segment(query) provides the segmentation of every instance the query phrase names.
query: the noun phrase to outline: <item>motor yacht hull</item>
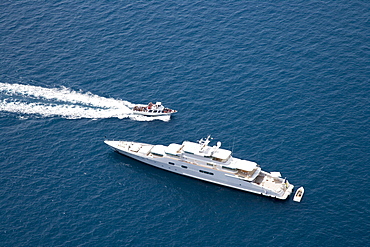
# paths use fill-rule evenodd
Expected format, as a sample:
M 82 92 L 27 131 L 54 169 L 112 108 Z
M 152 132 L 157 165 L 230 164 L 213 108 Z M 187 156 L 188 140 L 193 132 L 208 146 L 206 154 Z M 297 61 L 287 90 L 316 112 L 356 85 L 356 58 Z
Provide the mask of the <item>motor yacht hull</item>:
M 146 164 L 175 173 L 186 176 L 224 186 L 261 195 L 273 197 L 280 199 L 286 199 L 291 194 L 294 187 L 286 181 L 280 178 L 272 177 L 270 173 L 263 171 L 260 172 L 253 182 L 248 180 L 244 177 L 233 172 L 229 172 L 219 168 L 223 166 L 215 165 L 211 167 L 205 163 L 200 162 L 196 163 L 190 158 L 186 156 L 175 156 L 165 154 L 162 156 L 150 152 L 156 147 L 161 145 L 152 145 L 143 143 L 120 141 L 105 141 L 113 150 L 121 154 Z M 274 181 L 279 181 L 275 185 Z

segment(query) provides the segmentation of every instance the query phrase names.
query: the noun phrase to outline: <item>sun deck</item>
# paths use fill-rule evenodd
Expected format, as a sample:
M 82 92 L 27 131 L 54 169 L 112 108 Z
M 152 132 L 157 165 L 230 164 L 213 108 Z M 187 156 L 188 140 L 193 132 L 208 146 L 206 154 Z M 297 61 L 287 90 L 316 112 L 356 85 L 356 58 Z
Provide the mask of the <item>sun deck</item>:
M 275 191 L 279 191 L 285 187 L 283 186 L 287 187 L 286 181 L 282 179 L 277 177 L 274 177 L 268 174 L 260 173 L 253 182 L 264 187 Z

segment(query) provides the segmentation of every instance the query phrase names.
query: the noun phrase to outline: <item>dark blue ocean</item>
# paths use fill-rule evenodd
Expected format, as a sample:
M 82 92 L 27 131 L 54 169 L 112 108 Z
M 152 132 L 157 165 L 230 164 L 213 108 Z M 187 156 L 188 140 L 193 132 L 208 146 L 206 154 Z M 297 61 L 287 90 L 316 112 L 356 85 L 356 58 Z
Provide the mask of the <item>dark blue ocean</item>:
M 370 137 L 370 2 L 361 0 L 343 1 L 262 1 L 258 0 L 160 1 L 2 0 L 0 7 L 0 246 L 346 246 L 368 246 L 370 242 Z M 151 167 L 115 153 L 102 142 L 106 139 L 127 140 L 167 145 L 184 141 L 196 141 L 209 135 L 222 143 L 223 148 L 232 150 L 235 157 L 255 161 L 266 171 L 278 171 L 298 188 L 303 185 L 306 191 L 301 203 L 293 202 L 291 197 L 284 201 L 235 190 L 181 176 Z M 157 102 L 179 111 L 169 119 L 134 119 L 127 114 L 127 104 Z

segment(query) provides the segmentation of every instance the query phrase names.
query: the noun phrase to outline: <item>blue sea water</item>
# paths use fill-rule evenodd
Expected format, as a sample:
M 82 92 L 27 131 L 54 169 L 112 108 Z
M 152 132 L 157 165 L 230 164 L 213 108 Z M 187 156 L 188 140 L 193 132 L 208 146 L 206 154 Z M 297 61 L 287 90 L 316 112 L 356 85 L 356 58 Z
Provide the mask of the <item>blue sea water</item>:
M 348 1 L 238 1 L 234 0 L 186 1 L 137 1 L 3 0 L 0 7 L 0 246 L 334 246 L 367 246 L 370 242 L 370 198 L 369 193 L 370 131 L 370 2 L 358 0 Z M 111 151 L 103 142 L 105 138 L 137 141 L 165 145 L 198 140 L 210 134 L 237 157 L 258 162 L 264 170 L 281 172 L 295 187 L 304 186 L 306 191 L 301 203 L 292 202 L 291 197 L 283 201 L 242 192 L 169 173 L 129 159 Z M 169 121 L 130 118 L 126 111 L 128 104 L 161 101 L 165 106 L 179 110 Z

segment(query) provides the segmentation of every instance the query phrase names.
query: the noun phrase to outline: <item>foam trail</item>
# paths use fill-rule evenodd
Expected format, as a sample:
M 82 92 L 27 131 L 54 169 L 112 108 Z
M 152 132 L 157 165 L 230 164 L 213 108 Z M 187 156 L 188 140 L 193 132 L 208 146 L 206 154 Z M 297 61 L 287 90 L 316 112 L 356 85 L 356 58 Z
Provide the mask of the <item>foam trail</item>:
M 97 109 L 87 107 L 72 105 L 63 104 L 59 105 L 51 104 L 28 103 L 20 102 L 12 102 L 2 101 L 0 104 L 0 110 L 10 112 L 21 114 L 28 114 L 41 115 L 45 117 L 60 116 L 69 119 L 90 118 L 94 119 L 103 118 L 111 118 L 116 117 L 121 119 L 129 117 L 129 113 L 124 113 L 119 109 Z
M 64 87 L 60 88 L 47 88 L 29 85 L 15 84 L 0 83 L 0 111 L 19 114 L 38 115 L 45 117 L 50 117 L 57 116 L 69 119 L 73 119 L 88 118 L 92 119 L 111 118 L 128 118 L 138 121 L 148 121 L 157 120 L 168 121 L 171 119 L 168 116 L 154 117 L 137 116 L 132 114 L 131 106 L 135 105 L 127 101 L 103 97 L 89 93 L 77 92 Z
M 22 95 L 26 97 L 32 97 L 41 99 L 54 100 L 73 103 L 87 104 L 87 105 L 99 107 L 116 107 L 120 104 L 131 107 L 132 105 L 130 102 L 109 98 L 102 97 L 89 93 L 82 93 L 74 91 L 65 87 L 59 88 L 45 88 L 37 86 L 18 84 L 14 84 L 0 83 L 0 91 L 6 92 L 6 94 L 15 95 Z

